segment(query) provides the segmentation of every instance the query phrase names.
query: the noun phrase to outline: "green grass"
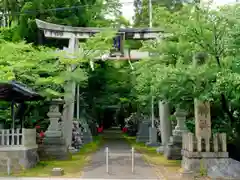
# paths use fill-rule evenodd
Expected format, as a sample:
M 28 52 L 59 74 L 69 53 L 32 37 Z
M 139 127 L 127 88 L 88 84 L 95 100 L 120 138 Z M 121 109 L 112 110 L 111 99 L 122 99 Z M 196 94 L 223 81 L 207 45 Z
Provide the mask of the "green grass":
M 159 166 L 163 166 L 169 170 L 174 172 L 180 170 L 181 164 L 181 160 L 168 160 L 161 154 L 156 152 L 156 147 L 149 147 L 147 146 L 143 143 L 137 143 L 136 141 L 136 137 L 130 137 L 126 135 L 124 135 L 124 137 L 131 146 L 135 148 L 136 151 L 142 153 L 143 155 L 144 160 L 153 165 Z
M 80 177 L 82 171 L 84 167 L 90 160 L 90 155 L 95 152 L 100 148 L 103 143 L 103 140 L 101 136 L 97 136 L 99 137 L 94 137 L 94 141 L 90 143 L 85 145 L 78 153 L 72 155 L 70 159 L 68 160 L 56 160 L 40 161 L 36 167 L 18 172 L 16 172 L 12 174 L 13 176 L 28 177 L 49 177 L 52 169 L 57 167 L 58 168 L 63 168 L 64 170 L 64 176 L 62 177 Z

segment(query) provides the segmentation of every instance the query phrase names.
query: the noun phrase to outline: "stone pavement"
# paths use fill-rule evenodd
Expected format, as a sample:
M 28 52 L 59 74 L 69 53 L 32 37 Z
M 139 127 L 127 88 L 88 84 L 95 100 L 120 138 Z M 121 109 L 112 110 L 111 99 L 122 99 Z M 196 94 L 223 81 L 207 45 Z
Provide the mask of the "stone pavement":
M 132 164 L 131 147 L 127 143 L 121 136 L 120 131 L 112 130 L 114 131 L 110 131 L 104 132 L 104 141 L 105 143 L 103 147 L 93 155 L 91 161 L 87 167 L 85 167 L 82 178 L 87 179 L 91 178 L 114 179 L 144 179 L 148 180 L 150 179 L 155 180 L 159 179 L 154 169 L 144 161 L 139 153 L 135 153 L 134 160 L 134 173 L 132 173 Z M 109 173 L 106 172 L 106 156 L 105 149 L 107 146 L 109 149 Z
M 52 177 L 46 178 L 48 177 L 44 178 L 28 177 L 0 177 L 0 180 L 106 180 L 104 179 L 90 179 L 74 178 L 60 178 Z M 113 180 L 123 180 L 121 179 L 110 179 Z M 133 180 L 131 179 L 123 179 L 126 180 Z M 139 180 L 143 180 L 145 179 L 141 179 Z M 147 180 L 151 180 L 151 179 L 147 179 Z M 154 179 L 152 179 L 152 180 L 156 180 Z

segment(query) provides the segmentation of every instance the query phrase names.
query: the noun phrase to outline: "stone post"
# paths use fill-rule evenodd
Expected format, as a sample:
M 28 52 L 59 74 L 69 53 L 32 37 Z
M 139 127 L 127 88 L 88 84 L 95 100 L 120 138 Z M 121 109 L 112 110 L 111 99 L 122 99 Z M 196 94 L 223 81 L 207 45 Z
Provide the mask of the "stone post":
M 46 132 L 45 131 L 45 136 L 43 141 L 43 145 L 44 146 L 40 147 L 39 154 L 41 160 L 52 158 L 55 159 L 68 159 L 68 151 L 67 147 L 65 143 L 65 139 L 64 139 L 62 134 L 62 130 L 59 123 L 58 122 L 61 117 L 61 113 L 59 111 L 59 105 L 63 104 L 65 102 L 61 99 L 55 99 L 50 102 L 50 106 L 48 114 L 47 114 L 49 118 L 50 122 L 50 124 Z
M 69 81 L 65 86 L 65 92 L 66 94 L 64 98 L 65 102 L 65 104 L 63 114 L 63 123 L 64 131 L 63 131 L 66 142 L 66 145 L 71 149 L 72 149 L 71 145 L 72 141 L 72 128 L 74 113 L 74 107 L 76 83 L 73 81 Z M 73 35 L 69 40 L 69 45 L 68 49 L 64 49 L 66 50 L 70 53 L 70 57 L 68 58 L 75 58 L 74 55 L 78 50 L 79 48 L 79 42 L 77 38 Z M 70 65 L 72 66 L 68 68 L 69 72 L 73 70 L 75 66 L 74 65 Z
M 152 146 L 152 147 L 161 145 L 160 144 L 157 140 L 157 130 L 155 126 L 155 122 L 154 109 L 154 99 L 152 96 L 151 110 L 152 118 L 151 116 L 152 120 L 151 118 L 152 121 L 151 126 L 149 128 L 149 142 L 146 143 L 147 146 Z
M 194 99 L 194 103 L 195 119 L 195 133 L 197 140 L 197 146 L 198 152 L 202 152 L 203 147 L 202 146 L 202 139 L 204 139 L 205 140 L 206 152 L 210 151 L 210 144 L 209 146 L 211 135 L 211 122 L 210 107 L 210 103 L 208 102 L 203 102 L 197 99 Z
M 151 123 L 149 120 L 142 120 L 144 121 L 140 122 L 138 129 L 137 138 L 136 137 L 136 142 L 140 142 L 145 143 L 149 140 L 149 127 Z
M 173 135 L 170 140 L 170 141 L 167 146 L 164 153 L 165 157 L 167 157 L 167 159 L 181 159 L 182 157 L 181 153 L 182 145 L 182 137 L 183 133 L 188 131 L 188 130 L 185 124 L 186 118 L 187 113 L 182 109 L 178 108 L 177 108 L 175 113 L 174 115 L 176 116 L 177 124 L 175 127 L 175 129 L 173 131 Z
M 161 136 L 161 145 L 157 150 L 158 152 L 163 153 L 168 142 L 170 138 L 172 131 L 171 125 L 171 121 L 169 120 L 170 114 L 169 103 L 164 101 L 159 101 L 159 110 L 160 120 Z

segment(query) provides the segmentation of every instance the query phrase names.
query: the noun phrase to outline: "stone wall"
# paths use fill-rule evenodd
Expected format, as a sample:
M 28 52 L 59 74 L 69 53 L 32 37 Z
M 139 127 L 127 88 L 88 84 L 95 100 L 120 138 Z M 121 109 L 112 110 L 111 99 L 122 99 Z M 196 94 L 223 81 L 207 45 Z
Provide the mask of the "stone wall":
M 8 160 L 10 160 L 10 163 L 11 171 L 15 171 L 19 170 L 26 169 L 34 167 L 38 163 L 39 159 L 37 151 L 37 148 L 28 148 L 20 147 L 16 148 L 10 147 L 3 147 L 5 148 L 0 148 L 0 172 L 7 172 L 8 164 Z

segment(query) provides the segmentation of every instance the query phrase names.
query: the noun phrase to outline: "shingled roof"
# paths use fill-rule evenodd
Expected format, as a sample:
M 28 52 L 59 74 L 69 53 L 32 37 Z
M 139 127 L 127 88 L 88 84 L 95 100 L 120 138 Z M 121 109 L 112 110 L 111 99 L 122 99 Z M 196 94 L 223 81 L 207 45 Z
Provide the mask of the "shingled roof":
M 19 103 L 26 101 L 34 101 L 43 100 L 44 98 L 39 94 L 35 92 L 29 88 L 27 88 L 27 86 L 21 83 L 14 81 L 10 81 L 8 82 L 0 82 L 0 100 L 7 101 L 13 101 Z

